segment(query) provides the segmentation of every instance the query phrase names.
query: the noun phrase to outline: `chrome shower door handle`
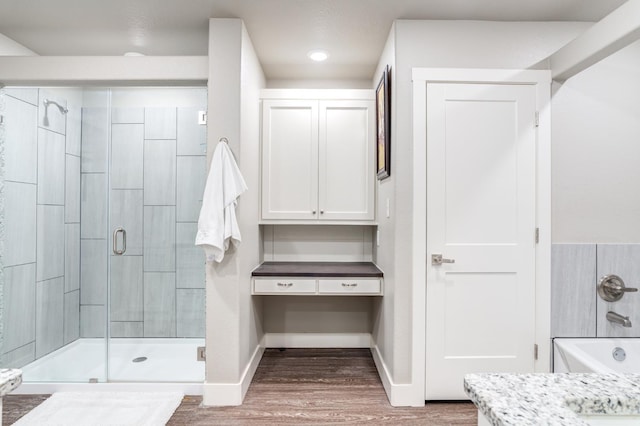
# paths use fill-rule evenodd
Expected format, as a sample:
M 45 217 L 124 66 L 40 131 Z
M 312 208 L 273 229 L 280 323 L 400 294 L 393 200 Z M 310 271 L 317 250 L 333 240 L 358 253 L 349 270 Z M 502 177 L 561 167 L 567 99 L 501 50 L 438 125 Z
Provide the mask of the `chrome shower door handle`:
M 119 255 L 123 255 L 126 251 L 126 231 L 124 228 L 120 227 L 114 230 L 113 235 L 113 245 L 112 249 L 114 254 Z M 122 249 L 118 249 L 118 234 L 121 233 L 122 235 Z

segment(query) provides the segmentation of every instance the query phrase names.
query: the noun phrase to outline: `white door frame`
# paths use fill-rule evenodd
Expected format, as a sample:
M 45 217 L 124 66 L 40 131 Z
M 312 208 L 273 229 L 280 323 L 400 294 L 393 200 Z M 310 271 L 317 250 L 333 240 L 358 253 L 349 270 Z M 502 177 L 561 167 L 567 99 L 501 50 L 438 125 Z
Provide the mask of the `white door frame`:
M 425 345 L 426 323 L 427 234 L 426 157 L 426 87 L 427 83 L 464 83 L 517 84 L 534 85 L 536 89 L 536 107 L 540 121 L 536 133 L 536 225 L 539 229 L 539 242 L 536 246 L 535 311 L 535 337 L 539 355 L 534 365 L 535 372 L 549 372 L 551 364 L 550 325 L 550 255 L 551 227 L 551 137 L 550 114 L 551 74 L 550 70 L 470 69 L 414 68 L 412 74 L 413 90 L 413 260 L 412 336 L 413 340 L 412 355 L 412 386 L 415 397 L 414 403 L 425 399 L 425 369 L 426 349 Z

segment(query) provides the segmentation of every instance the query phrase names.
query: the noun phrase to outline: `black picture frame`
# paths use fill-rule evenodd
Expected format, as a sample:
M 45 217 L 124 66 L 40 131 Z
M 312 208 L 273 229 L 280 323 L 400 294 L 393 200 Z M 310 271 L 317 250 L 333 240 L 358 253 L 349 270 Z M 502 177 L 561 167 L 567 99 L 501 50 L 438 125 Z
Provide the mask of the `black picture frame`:
M 390 151 L 390 91 L 390 69 L 388 65 L 384 69 L 375 93 L 376 95 L 376 157 L 377 175 L 379 181 L 390 177 Z

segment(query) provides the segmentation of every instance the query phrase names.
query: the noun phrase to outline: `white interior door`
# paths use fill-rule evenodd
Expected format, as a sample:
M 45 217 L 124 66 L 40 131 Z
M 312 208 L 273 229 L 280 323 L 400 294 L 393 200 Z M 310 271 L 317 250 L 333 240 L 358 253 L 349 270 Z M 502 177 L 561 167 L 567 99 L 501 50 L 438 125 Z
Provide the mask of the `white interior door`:
M 463 375 L 474 372 L 534 372 L 535 314 L 535 198 L 536 146 L 535 123 L 536 91 L 533 85 L 493 84 L 428 83 L 427 88 L 427 251 L 429 258 L 427 269 L 426 380 L 426 400 L 467 399 L 463 389 Z M 430 257 L 436 254 L 456 262 L 433 265 Z

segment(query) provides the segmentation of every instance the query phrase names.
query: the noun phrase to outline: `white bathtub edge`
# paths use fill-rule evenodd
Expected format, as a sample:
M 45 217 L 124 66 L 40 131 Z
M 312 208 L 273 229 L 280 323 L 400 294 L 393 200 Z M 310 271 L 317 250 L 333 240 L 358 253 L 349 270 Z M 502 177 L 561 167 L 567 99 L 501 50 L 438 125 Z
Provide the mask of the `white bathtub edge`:
M 619 344 L 615 342 L 616 338 L 556 338 L 553 340 L 554 354 L 554 373 L 595 373 L 610 374 L 623 373 L 623 371 L 617 371 L 613 368 L 604 364 L 604 363 L 577 345 L 584 342 L 592 343 L 595 342 L 601 343 L 608 342 L 613 345 Z M 559 366 L 555 365 L 560 362 Z

